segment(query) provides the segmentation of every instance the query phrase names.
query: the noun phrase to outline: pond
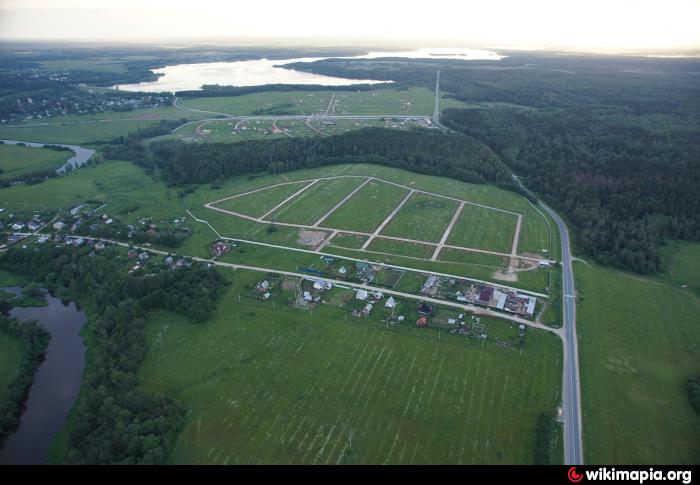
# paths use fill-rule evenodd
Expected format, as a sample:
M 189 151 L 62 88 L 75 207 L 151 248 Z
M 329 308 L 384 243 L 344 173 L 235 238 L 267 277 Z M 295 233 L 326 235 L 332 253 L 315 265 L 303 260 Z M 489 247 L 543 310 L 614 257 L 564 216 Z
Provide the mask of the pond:
M 49 447 L 55 435 L 64 425 L 70 410 L 77 399 L 83 376 L 86 349 L 80 332 L 86 321 L 86 316 L 76 303 L 66 301 L 47 295 L 48 306 L 42 307 L 14 308 L 11 312 L 11 316 L 20 320 L 36 320 L 43 324 L 51 336 L 44 362 L 39 367 L 29 393 L 18 429 L 5 440 L 0 451 L 0 464 L 41 464 L 46 462 Z M 16 286 L 0 290 L 19 294 L 21 289 Z

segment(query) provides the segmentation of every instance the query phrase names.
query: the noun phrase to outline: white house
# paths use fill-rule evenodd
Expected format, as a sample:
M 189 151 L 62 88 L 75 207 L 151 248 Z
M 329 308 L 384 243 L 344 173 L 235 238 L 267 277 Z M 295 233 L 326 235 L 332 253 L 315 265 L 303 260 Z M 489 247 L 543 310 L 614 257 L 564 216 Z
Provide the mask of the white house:
M 358 289 L 356 294 L 356 298 L 359 300 L 366 300 L 368 297 L 369 296 L 367 291 L 360 289 Z
M 389 297 L 386 302 L 385 305 L 385 307 L 390 308 L 395 308 L 396 304 L 396 302 L 394 298 L 393 297 Z

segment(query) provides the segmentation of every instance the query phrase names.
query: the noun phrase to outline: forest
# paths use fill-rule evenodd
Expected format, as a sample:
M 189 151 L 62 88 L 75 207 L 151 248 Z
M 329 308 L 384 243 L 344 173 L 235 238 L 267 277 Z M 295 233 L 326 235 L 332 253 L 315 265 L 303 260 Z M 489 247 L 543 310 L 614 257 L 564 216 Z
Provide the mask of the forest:
M 425 130 L 403 131 L 371 128 L 324 138 L 295 138 L 272 140 L 253 140 L 236 143 L 191 144 L 175 141 L 153 142 L 147 147 L 131 139 L 124 145 L 105 148 L 105 157 L 131 160 L 141 165 L 150 173 L 156 173 L 168 183 L 174 185 L 197 184 L 213 182 L 232 176 L 264 172 L 277 173 L 342 163 L 371 163 L 385 165 L 424 174 L 448 176 L 465 182 L 480 183 L 488 182 L 505 187 L 514 188 L 508 168 L 501 164 L 486 147 L 467 136 L 446 135 Z
M 126 262 L 118 260 L 111 247 L 98 255 L 90 255 L 89 250 L 64 247 L 55 247 L 39 252 L 11 249 L 0 260 L 2 269 L 19 274 L 31 276 L 45 285 L 53 293 L 72 296 L 91 303 L 95 313 L 90 319 L 88 330 L 92 340 L 88 365 L 69 438 L 69 450 L 64 461 L 76 464 L 154 464 L 167 463 L 174 442 L 183 424 L 185 408 L 167 396 L 148 394 L 138 389 L 137 369 L 145 356 L 144 315 L 147 311 L 160 308 L 174 311 L 185 316 L 195 323 L 207 319 L 228 282 L 215 270 L 200 266 L 174 271 L 164 270 L 148 276 L 126 273 Z

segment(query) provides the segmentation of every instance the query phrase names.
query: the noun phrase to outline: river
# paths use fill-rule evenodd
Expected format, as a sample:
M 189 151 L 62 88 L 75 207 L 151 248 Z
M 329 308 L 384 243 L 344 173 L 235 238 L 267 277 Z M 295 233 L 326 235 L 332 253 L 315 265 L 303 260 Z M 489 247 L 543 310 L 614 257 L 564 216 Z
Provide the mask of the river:
M 156 81 L 116 86 L 119 90 L 132 91 L 171 92 L 187 90 L 199 90 L 204 85 L 215 85 L 255 86 L 271 84 L 293 84 L 337 86 L 359 84 L 373 84 L 387 82 L 368 79 L 352 79 L 328 76 L 278 67 L 297 62 L 312 62 L 329 58 L 327 57 L 315 57 L 278 60 L 263 59 L 240 61 L 185 64 L 167 66 L 151 70 L 160 77 Z M 491 51 L 455 48 L 425 48 L 411 51 L 373 51 L 365 55 L 349 57 L 335 57 L 341 59 L 371 59 L 393 57 L 391 58 L 474 60 L 499 60 L 506 57 Z
M 50 444 L 56 434 L 63 426 L 69 413 L 77 398 L 82 381 L 85 362 L 85 346 L 80 332 L 86 321 L 86 316 L 75 302 L 66 302 L 47 294 L 48 306 L 42 307 L 14 308 L 10 315 L 20 320 L 34 319 L 43 324 L 51 336 L 45 359 L 39 367 L 29 393 L 18 429 L 5 440 L 0 451 L 0 464 L 42 464 L 46 462 Z M 18 294 L 20 287 L 0 288 Z

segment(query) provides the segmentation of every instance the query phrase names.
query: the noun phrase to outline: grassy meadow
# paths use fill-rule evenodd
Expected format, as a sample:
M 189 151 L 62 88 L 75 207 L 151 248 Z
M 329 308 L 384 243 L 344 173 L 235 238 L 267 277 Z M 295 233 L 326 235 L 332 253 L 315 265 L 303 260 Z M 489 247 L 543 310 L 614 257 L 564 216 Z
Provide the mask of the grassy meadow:
M 700 375 L 700 328 L 697 317 L 700 312 L 700 301 L 692 295 L 657 281 L 577 262 L 574 267 L 579 295 L 577 322 L 583 408 L 585 462 L 639 464 L 645 463 L 686 464 L 697 463 L 700 452 L 700 415 L 692 408 L 684 386 L 688 378 Z
M 74 153 L 70 151 L 59 151 L 46 148 L 30 147 L 6 144 L 0 144 L 0 180 L 7 179 L 13 179 L 29 175 L 36 172 L 48 170 L 55 170 L 61 167 Z

